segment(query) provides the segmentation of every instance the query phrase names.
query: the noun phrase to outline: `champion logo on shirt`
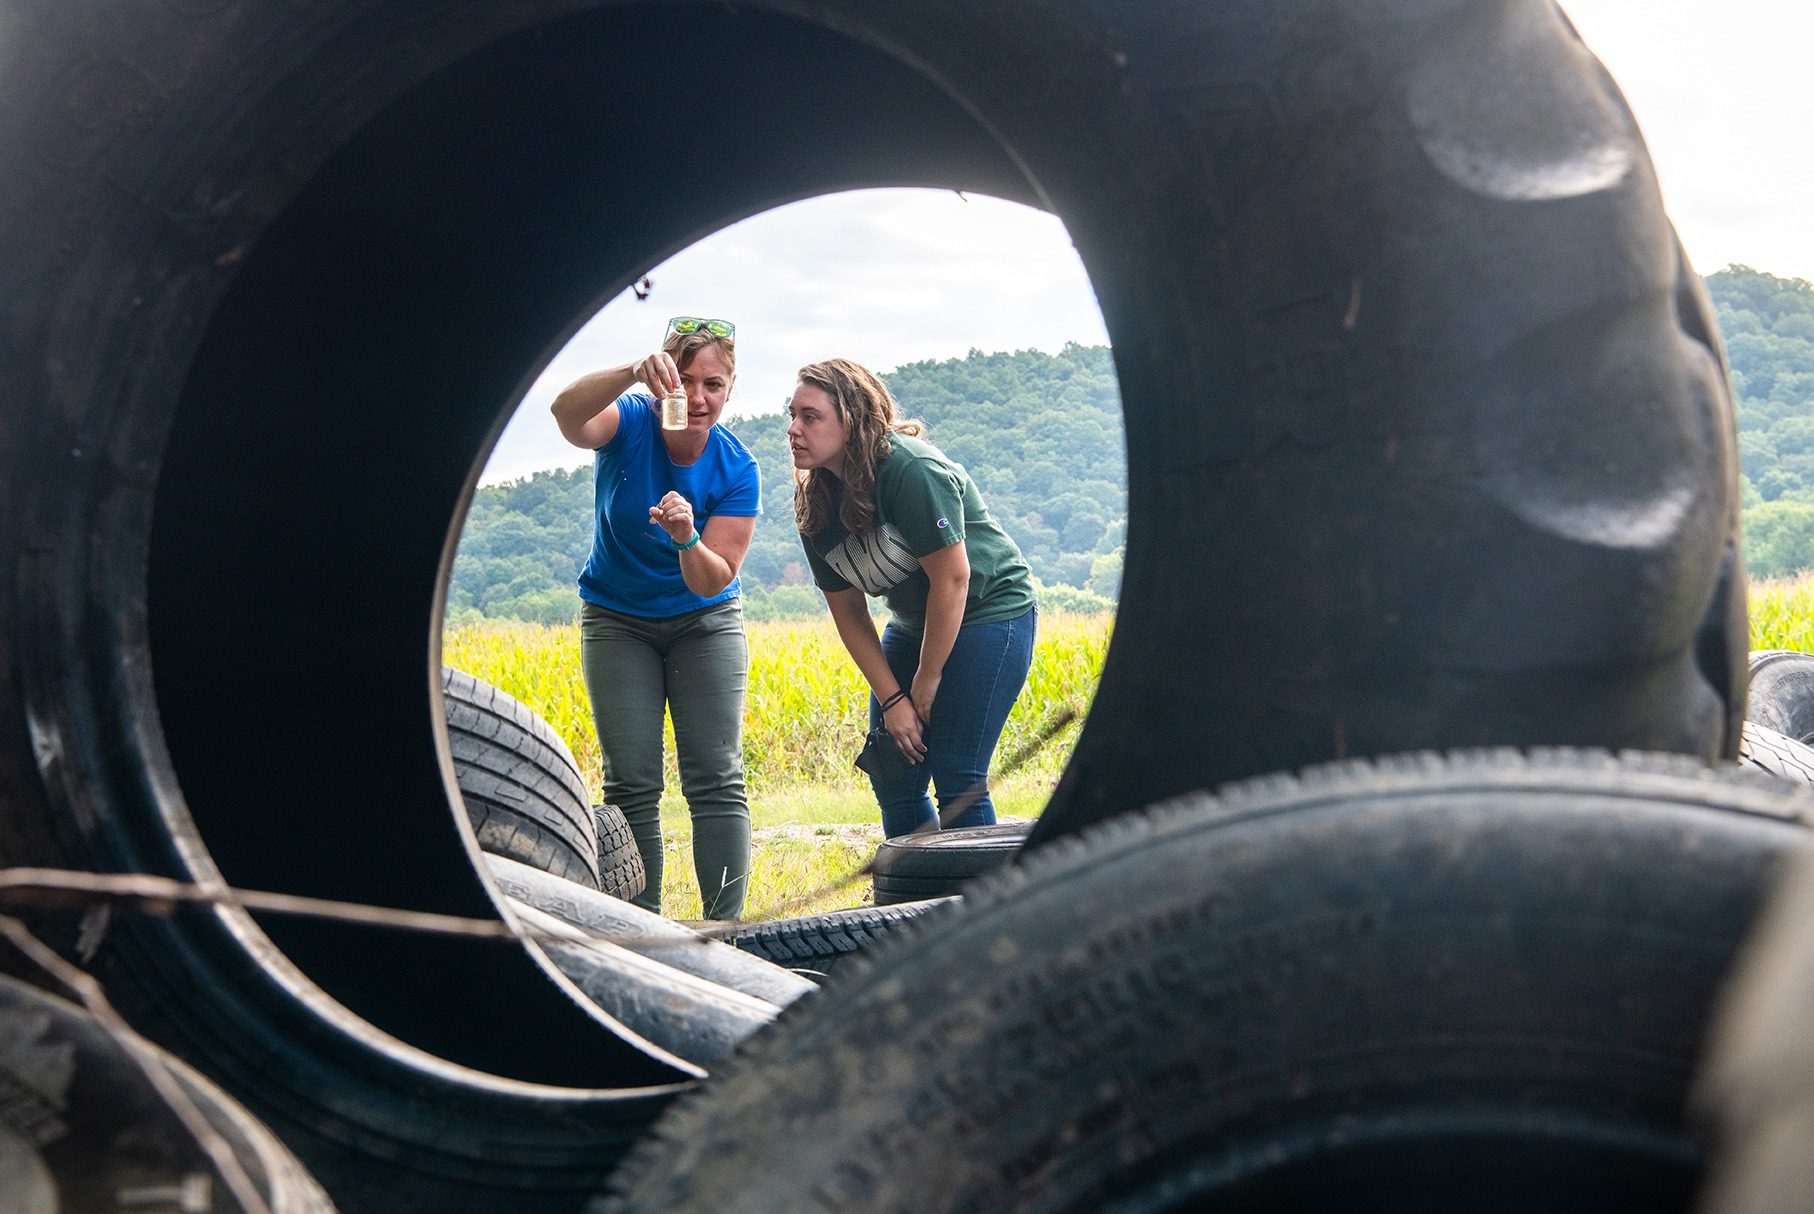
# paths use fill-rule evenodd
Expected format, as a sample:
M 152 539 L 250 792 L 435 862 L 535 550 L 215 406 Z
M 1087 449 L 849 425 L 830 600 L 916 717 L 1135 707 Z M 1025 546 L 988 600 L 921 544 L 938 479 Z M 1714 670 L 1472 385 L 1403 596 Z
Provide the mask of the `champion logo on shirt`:
M 938 528 L 943 529 L 947 528 L 949 526 L 948 519 L 944 517 L 940 517 L 936 524 Z

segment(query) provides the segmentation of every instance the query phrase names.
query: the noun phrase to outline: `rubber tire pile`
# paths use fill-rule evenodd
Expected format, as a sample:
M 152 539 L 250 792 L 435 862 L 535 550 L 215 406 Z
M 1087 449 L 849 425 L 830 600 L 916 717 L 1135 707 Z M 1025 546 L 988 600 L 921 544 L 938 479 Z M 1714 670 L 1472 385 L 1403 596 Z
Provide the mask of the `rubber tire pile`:
M 1635 122 L 1607 75 L 1547 0 L 1299 0 L 1263 5 L 932 0 L 633 4 L 615 0 L 250 0 L 95 6 L 18 2 L 0 16 L 0 367 L 11 404 L 0 437 L 0 866 L 159 877 L 405 911 L 439 924 L 509 922 L 518 939 L 204 906 L 10 894 L 5 972 L 55 996 L 77 966 L 88 1011 L 18 998 L 4 1014 L 14 1092 L 0 1138 L 21 1206 L 108 1190 L 121 1204 L 398 1212 L 781 1209 L 1453 1208 L 1683 1210 L 1712 1162 L 1717 1214 L 1801 1209 L 1809 1190 L 1811 875 L 1769 917 L 1767 945 L 1739 960 L 1773 880 L 1805 846 L 1806 786 L 1740 767 L 1747 652 L 1731 402 L 1711 311 L 1671 232 Z M 507 856 L 474 864 L 479 833 L 514 835 L 503 802 L 463 793 L 452 759 L 464 744 L 434 658 L 453 535 L 501 416 L 564 333 L 673 250 L 783 201 L 887 184 L 985 192 L 1062 218 L 1096 289 L 1123 389 L 1131 503 L 1120 614 L 1090 718 L 1023 855 L 869 949 L 870 926 L 799 930 L 802 948 L 858 953 L 815 992 L 759 970 L 768 998 L 677 968 L 503 890 Z M 676 147 L 676 97 L 630 66 L 625 48 L 686 48 L 686 100 L 713 168 L 640 187 L 652 150 Z M 548 904 L 617 923 L 579 871 Z M 114 1113 L 157 1141 L 142 1157 L 100 1146 Z M 587 817 L 567 806 L 550 829 L 583 871 Z M 696 1029 L 657 1042 L 634 1019 L 672 1003 Z M 676 958 L 700 947 L 621 925 L 608 930 Z
M 489 854 L 506 857 L 626 900 L 641 893 L 647 876 L 622 810 L 610 804 L 592 805 L 576 760 L 552 726 L 515 698 L 467 673 L 443 667 L 443 688 L 446 728 L 457 783 L 479 848 Z
M 1023 821 L 897 837 L 879 844 L 872 864 L 876 905 L 902 909 L 925 905 L 924 899 L 940 901 L 959 895 L 970 880 L 1000 868 L 1019 852 L 1032 832 L 1033 822 Z M 1766 685 L 1761 697 L 1754 682 L 1749 716 L 1742 729 L 1737 762 L 1742 767 L 1774 775 L 1793 782 L 1814 784 L 1814 749 L 1805 737 L 1787 736 L 1763 722 L 1780 721 L 1786 709 L 1814 713 L 1814 681 L 1784 686 L 1782 695 Z M 1752 664 L 1794 662 L 1814 671 L 1814 656 L 1775 650 L 1753 655 Z

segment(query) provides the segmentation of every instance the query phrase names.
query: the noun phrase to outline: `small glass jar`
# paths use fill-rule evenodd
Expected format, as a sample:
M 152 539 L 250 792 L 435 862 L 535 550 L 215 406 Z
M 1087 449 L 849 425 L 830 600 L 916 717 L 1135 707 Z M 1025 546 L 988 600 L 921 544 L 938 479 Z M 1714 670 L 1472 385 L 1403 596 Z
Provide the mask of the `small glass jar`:
M 666 394 L 661 401 L 661 425 L 664 430 L 683 430 L 687 428 L 688 420 L 688 398 L 683 390 Z

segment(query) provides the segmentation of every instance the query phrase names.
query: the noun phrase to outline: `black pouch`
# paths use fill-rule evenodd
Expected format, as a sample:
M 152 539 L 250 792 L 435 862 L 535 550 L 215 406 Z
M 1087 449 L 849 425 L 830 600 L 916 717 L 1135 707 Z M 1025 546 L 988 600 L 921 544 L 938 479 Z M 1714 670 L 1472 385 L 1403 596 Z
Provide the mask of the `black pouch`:
M 906 775 L 911 765 L 903 755 L 886 729 L 879 727 L 868 732 L 861 750 L 854 761 L 854 766 L 879 782 L 890 783 L 900 780 Z

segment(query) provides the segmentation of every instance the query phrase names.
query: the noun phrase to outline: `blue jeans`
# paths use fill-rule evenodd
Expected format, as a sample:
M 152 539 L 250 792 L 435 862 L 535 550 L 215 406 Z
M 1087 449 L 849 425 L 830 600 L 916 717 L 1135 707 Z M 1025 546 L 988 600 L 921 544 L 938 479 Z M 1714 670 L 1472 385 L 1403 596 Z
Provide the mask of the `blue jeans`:
M 994 806 L 985 784 L 992 755 L 1013 704 L 1024 685 L 1030 668 L 1038 611 L 1031 608 L 1020 616 L 997 622 L 962 625 L 946 664 L 923 736 L 927 757 L 896 782 L 870 779 L 881 810 L 885 835 L 895 837 L 928 828 L 940 818 L 927 794 L 929 782 L 935 789 L 940 812 L 964 794 L 981 791 L 975 802 L 945 825 L 951 827 L 993 824 Z M 918 667 L 921 636 L 890 623 L 882 632 L 881 643 L 888 664 L 902 688 L 910 688 Z M 882 727 L 882 711 L 873 694 L 869 704 L 870 728 Z

